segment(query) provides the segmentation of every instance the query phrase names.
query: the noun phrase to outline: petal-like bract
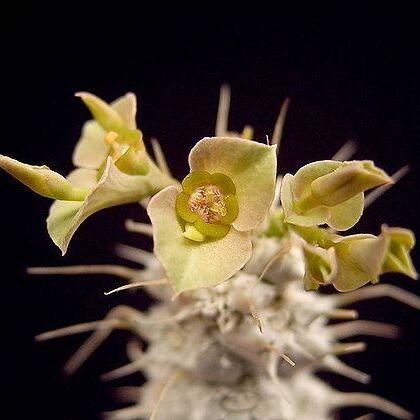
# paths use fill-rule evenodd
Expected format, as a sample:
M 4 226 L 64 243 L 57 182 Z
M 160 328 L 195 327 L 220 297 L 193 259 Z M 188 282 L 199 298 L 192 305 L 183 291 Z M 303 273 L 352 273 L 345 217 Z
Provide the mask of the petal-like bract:
M 175 202 L 180 190 L 176 187 L 170 186 L 161 191 L 152 198 L 147 210 L 154 228 L 154 252 L 164 267 L 169 278 L 176 292 L 180 292 L 201 287 L 208 287 L 216 285 L 228 279 L 244 266 L 251 256 L 251 242 L 249 232 L 240 232 L 233 228 L 226 236 L 220 239 L 208 240 L 201 242 L 194 242 L 184 236 L 184 228 L 175 211 Z

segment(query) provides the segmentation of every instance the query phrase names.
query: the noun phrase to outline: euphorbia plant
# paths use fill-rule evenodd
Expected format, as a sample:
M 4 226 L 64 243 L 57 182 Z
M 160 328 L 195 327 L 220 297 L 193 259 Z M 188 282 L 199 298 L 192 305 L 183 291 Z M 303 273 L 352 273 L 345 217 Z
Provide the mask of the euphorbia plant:
M 142 133 L 135 124 L 136 100 L 131 92 L 109 104 L 89 93 L 79 93 L 94 118 L 85 124 L 73 156 L 76 169 L 65 178 L 45 167 L 27 165 L 5 156 L 0 156 L 0 166 L 38 194 L 54 199 L 47 221 L 49 235 L 64 253 L 78 226 L 89 216 L 104 208 L 142 200 L 153 225 L 138 224 L 136 230 L 154 236 L 154 254 L 124 246 L 118 248 L 121 256 L 141 263 L 144 267 L 135 270 L 122 267 L 94 266 L 89 271 L 120 275 L 133 283 L 118 289 L 143 286 L 160 301 L 145 315 L 132 308 L 118 306 L 103 320 L 42 334 L 37 338 L 42 339 L 93 329 L 93 334 L 66 365 L 66 372 L 73 373 L 113 328 L 124 328 L 150 343 L 146 351 L 132 346 L 128 348 L 129 364 L 103 376 L 108 381 L 141 369 L 149 380 L 140 387 L 134 406 L 108 413 L 111 419 L 143 418 L 208 420 L 217 418 L 315 420 L 330 418 L 335 409 L 347 405 L 362 405 L 385 411 L 399 418 L 410 418 L 410 413 L 390 402 L 369 394 L 337 392 L 314 375 L 316 369 L 325 368 L 365 384 L 369 376 L 343 363 L 338 355 L 364 349 L 364 343 L 339 342 L 341 338 L 363 333 L 391 336 L 396 332 L 393 326 L 371 323 L 327 325 L 328 319 L 355 319 L 357 312 L 340 307 L 356 300 L 374 297 L 364 285 L 379 282 L 380 275 L 391 272 L 418 278 L 410 257 L 416 239 L 410 230 L 382 225 L 381 234 L 342 234 L 357 223 L 364 211 L 366 191 L 396 182 L 397 176 L 391 177 L 368 160 L 325 160 L 305 165 L 293 175 L 277 176 L 276 148 L 279 143 L 288 101 L 284 102 L 270 145 L 252 140 L 253 130 L 247 125 L 241 134 L 227 130 L 228 100 L 221 101 L 215 137 L 205 137 L 194 145 L 189 156 L 190 171 L 180 182 L 170 175 L 160 147 L 155 143 L 156 162 L 147 152 Z M 388 295 L 420 309 L 420 300 L 398 288 L 381 285 L 377 295 Z M 83 273 L 86 267 L 31 268 L 32 273 Z M 343 294 L 325 296 L 315 290 L 330 284 Z M 222 98 L 229 94 L 229 89 L 222 87 Z

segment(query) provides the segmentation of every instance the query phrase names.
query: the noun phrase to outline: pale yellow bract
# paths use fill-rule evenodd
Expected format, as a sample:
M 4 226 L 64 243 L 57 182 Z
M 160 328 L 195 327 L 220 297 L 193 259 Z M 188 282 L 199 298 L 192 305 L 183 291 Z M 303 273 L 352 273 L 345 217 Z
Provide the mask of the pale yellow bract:
M 313 226 L 325 224 L 336 230 L 344 231 L 355 225 L 362 215 L 364 206 L 364 191 L 385 184 L 392 183 L 392 179 L 383 171 L 375 166 L 372 161 L 354 161 L 342 162 L 330 160 L 325 160 L 308 164 L 299 169 L 295 175 L 286 174 L 283 179 L 281 193 L 281 199 L 286 222 L 302 226 Z
M 155 193 L 170 184 L 176 184 L 175 180 L 160 171 L 144 149 L 140 131 L 136 127 L 135 119 L 136 111 L 136 96 L 130 92 L 109 105 L 94 95 L 82 92 L 80 96 L 96 118 L 86 122 L 82 130 L 82 135 L 76 146 L 73 156 L 73 162 L 77 168 L 65 178 L 47 167 L 32 166 L 4 156 L 0 156 L 0 166 L 38 194 L 57 200 L 52 204 L 47 221 L 48 231 L 54 243 L 61 249 L 62 253 L 66 253 L 70 241 L 76 230 L 85 219 L 97 211 L 114 206 L 138 201 Z M 113 149 L 106 134 L 112 133 L 113 142 L 121 141 Z
M 228 234 L 222 238 L 208 239 L 198 243 L 185 238 L 183 224 L 177 215 L 175 205 L 176 196 L 181 192 L 177 188 L 169 187 L 158 193 L 151 201 L 148 208 L 148 213 L 152 221 L 154 232 L 154 252 L 165 268 L 169 279 L 177 292 L 200 287 L 209 287 L 225 281 L 245 265 L 251 255 L 251 242 L 249 232 L 262 222 L 270 208 L 274 195 L 276 175 L 276 147 L 240 138 L 222 137 L 203 138 L 194 146 L 189 155 L 190 171 L 205 171 L 211 173 L 220 173 L 230 177 L 236 188 L 236 197 L 238 201 L 239 212 Z

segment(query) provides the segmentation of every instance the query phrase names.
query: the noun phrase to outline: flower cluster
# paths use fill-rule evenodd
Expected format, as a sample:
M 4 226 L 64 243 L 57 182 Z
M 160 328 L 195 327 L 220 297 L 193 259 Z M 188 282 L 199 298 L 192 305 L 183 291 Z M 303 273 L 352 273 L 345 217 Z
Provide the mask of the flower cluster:
M 97 211 L 117 205 L 135 202 L 154 194 L 169 185 L 177 182 L 158 168 L 145 150 L 141 131 L 136 128 L 136 96 L 130 92 L 109 105 L 96 96 L 86 93 L 77 94 L 88 107 L 94 118 L 83 125 L 81 137 L 76 145 L 73 157 L 73 162 L 76 168 L 65 178 L 45 166 L 34 166 L 25 164 L 5 156 L 0 156 L 0 167 L 9 173 L 37 193 L 55 200 L 51 207 L 47 221 L 48 232 L 54 242 L 64 254 L 67 250 L 70 241 L 76 230 L 85 219 Z
M 104 208 L 141 200 L 154 195 L 147 209 L 153 225 L 155 252 L 176 292 L 216 285 L 228 279 L 244 266 L 251 257 L 252 246 L 250 234 L 270 213 L 267 234 L 282 237 L 287 234 L 288 240 L 301 246 L 306 261 L 305 288 L 310 291 L 330 282 L 340 291 L 352 290 L 370 282 L 377 282 L 381 273 L 400 272 L 414 278 L 418 277 L 408 253 L 414 247 L 414 235 L 407 229 L 383 227 L 380 235 L 352 235 L 345 237 L 336 234 L 354 226 L 364 211 L 364 191 L 393 182 L 391 178 L 371 161 L 341 161 L 328 160 L 311 163 L 303 167 L 294 175 L 286 174 L 281 183 L 281 204 L 276 202 L 272 205 L 276 182 L 276 147 L 249 140 L 253 132 L 248 128 L 242 138 L 219 129 L 220 136 L 201 139 L 189 154 L 190 172 L 180 184 L 155 163 L 146 150 L 141 132 L 136 125 L 136 96 L 129 93 L 110 104 L 89 93 L 78 93 L 94 118 L 85 123 L 73 156 L 76 169 L 65 178 L 45 166 L 31 166 L 5 156 L 0 156 L 0 166 L 37 193 L 55 200 L 47 220 L 48 231 L 52 239 L 65 254 L 71 238 L 78 227 L 88 216 Z
M 227 130 L 226 88 L 222 89 L 220 110 L 215 136 L 199 140 L 189 154 L 190 171 L 180 183 L 171 176 L 158 143 L 152 141 L 155 158 L 150 157 L 136 122 L 136 98 L 131 92 L 109 104 L 89 93 L 77 93 L 94 117 L 84 125 L 73 155 L 75 169 L 66 178 L 44 166 L 31 166 L 5 156 L 0 156 L 0 167 L 39 194 L 54 199 L 47 221 L 48 233 L 64 254 L 75 231 L 86 218 L 104 208 L 139 201 L 146 205 L 152 226 L 139 225 L 139 231 L 153 235 L 154 254 L 124 246 L 119 248 L 120 256 L 142 264 L 143 269 L 109 266 L 94 266 L 88 271 L 119 275 L 133 282 L 115 290 L 143 286 L 160 301 L 145 314 L 124 306 L 113 308 L 104 320 L 41 334 L 38 340 L 91 329 L 95 332 L 66 365 L 67 374 L 74 372 L 113 328 L 126 328 L 150 344 L 144 351 L 134 346 L 127 348 L 131 363 L 104 375 L 109 380 L 140 370 L 149 378 L 133 399 L 137 404 L 108 414 L 112 419 L 136 419 L 140 417 L 205 420 L 214 418 L 273 419 L 326 419 L 338 407 L 357 403 L 380 409 L 399 418 L 410 418 L 410 414 L 400 407 L 371 394 L 337 392 L 312 375 L 315 370 L 325 368 L 365 384 L 369 376 L 337 359 L 340 354 L 363 350 L 364 342 L 344 343 L 340 339 L 366 332 L 391 337 L 395 335 L 394 326 L 366 321 L 327 325 L 329 319 L 355 319 L 356 311 L 340 308 L 350 302 L 373 297 L 366 288 L 350 294 L 323 295 L 304 292 L 332 284 L 339 292 L 348 292 L 370 283 L 377 283 L 383 273 L 399 273 L 418 278 L 409 253 L 415 245 L 414 233 L 407 229 L 382 225 L 380 234 L 342 234 L 357 223 L 365 209 L 365 191 L 392 184 L 395 180 L 369 161 L 324 160 L 305 165 L 294 174 L 277 177 L 277 148 L 285 113 L 283 107 L 270 145 L 252 141 L 253 131 L 249 125 L 240 133 Z M 388 295 L 420 309 L 420 300 L 396 288 L 384 286 L 376 296 Z M 31 273 L 86 273 L 86 267 L 32 268 Z

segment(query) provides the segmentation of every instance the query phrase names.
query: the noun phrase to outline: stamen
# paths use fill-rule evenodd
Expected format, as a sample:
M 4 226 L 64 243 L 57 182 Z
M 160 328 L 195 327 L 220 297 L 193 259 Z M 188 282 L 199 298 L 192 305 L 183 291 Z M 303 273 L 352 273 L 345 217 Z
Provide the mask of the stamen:
M 111 144 L 113 143 L 118 139 L 119 135 L 119 134 L 113 131 L 109 131 L 105 136 L 104 140 L 106 144 L 112 145 Z
M 216 185 L 199 186 L 190 196 L 188 203 L 188 207 L 192 213 L 193 212 L 199 215 L 205 222 L 218 224 L 227 213 L 227 207 L 223 195 L 220 190 Z

